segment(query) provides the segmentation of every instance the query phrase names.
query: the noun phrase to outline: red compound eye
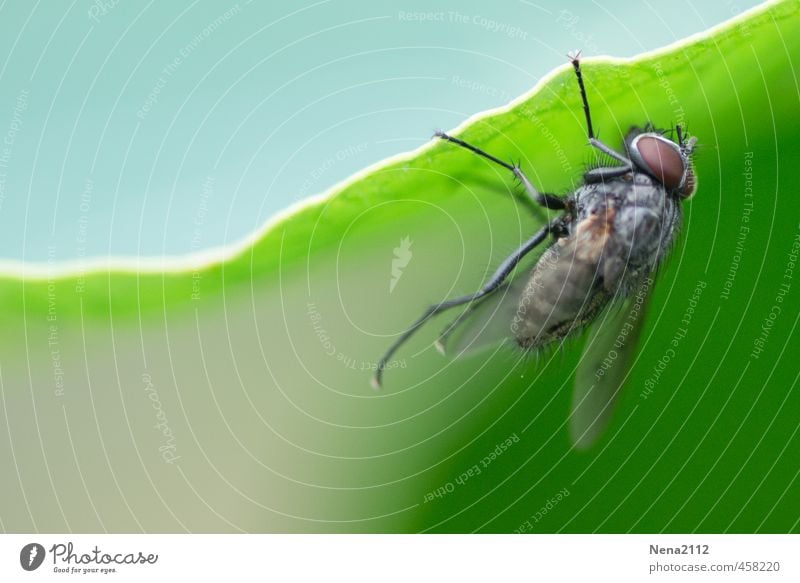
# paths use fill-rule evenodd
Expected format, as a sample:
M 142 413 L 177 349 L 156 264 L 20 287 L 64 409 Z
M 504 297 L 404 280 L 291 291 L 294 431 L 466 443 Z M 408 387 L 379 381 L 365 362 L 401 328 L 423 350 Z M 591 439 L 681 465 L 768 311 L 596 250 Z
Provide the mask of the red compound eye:
M 639 155 L 640 161 L 645 165 L 646 169 L 668 189 L 675 189 L 679 187 L 683 178 L 685 169 L 684 161 L 676 146 L 663 139 L 654 136 L 644 135 L 635 141 L 635 147 Z

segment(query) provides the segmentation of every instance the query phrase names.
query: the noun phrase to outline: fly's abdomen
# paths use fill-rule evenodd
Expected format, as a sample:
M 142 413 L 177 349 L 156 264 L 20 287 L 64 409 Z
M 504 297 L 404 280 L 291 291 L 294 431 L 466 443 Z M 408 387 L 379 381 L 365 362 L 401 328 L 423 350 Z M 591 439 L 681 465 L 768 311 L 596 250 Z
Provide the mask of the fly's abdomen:
M 607 302 L 608 297 L 601 284 L 596 262 L 590 261 L 580 253 L 575 253 L 574 240 L 560 240 L 545 252 L 535 266 L 519 299 L 518 307 L 511 324 L 512 333 L 521 347 L 532 349 L 562 338 L 592 319 Z

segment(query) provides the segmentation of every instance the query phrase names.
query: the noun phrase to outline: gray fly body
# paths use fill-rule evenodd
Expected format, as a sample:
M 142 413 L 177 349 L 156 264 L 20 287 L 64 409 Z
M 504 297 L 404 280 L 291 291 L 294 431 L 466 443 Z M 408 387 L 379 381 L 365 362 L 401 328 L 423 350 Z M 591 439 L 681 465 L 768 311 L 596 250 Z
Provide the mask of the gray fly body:
M 512 320 L 511 331 L 520 346 L 527 349 L 533 349 L 561 339 L 576 329 L 592 321 L 612 299 L 627 298 L 655 268 L 668 251 L 680 222 L 681 213 L 678 201 L 668 195 L 663 185 L 646 173 L 636 172 L 626 176 L 585 184 L 565 204 L 574 210 L 574 220 L 565 220 L 565 233 L 546 250 L 533 269 L 527 284 L 520 295 L 518 308 Z
M 509 340 L 525 351 L 533 351 L 566 338 L 586 326 L 593 325 L 577 370 L 570 422 L 571 439 L 576 447 L 585 448 L 595 442 L 609 421 L 614 402 L 624 382 L 640 330 L 655 271 L 673 243 L 681 221 L 681 201 L 693 195 L 697 184 L 690 162 L 696 138 L 686 139 L 680 126 L 675 127 L 676 142 L 649 126 L 630 129 L 624 141 L 624 154 L 616 151 L 595 138 L 578 55 L 571 58 L 582 99 L 590 144 L 614 162 L 588 170 L 584 175 L 584 184 L 565 198 L 537 191 L 519 167 L 507 163 L 459 139 L 440 132 L 437 136 L 506 168 L 521 182 L 533 203 L 564 212 L 532 236 L 504 261 L 479 291 L 432 305 L 391 345 L 379 362 L 372 383 L 379 389 L 386 364 L 397 349 L 431 317 L 450 308 L 467 305 L 467 309 L 441 332 L 436 344 L 443 353 L 446 349 L 458 356 Z M 550 237 L 552 241 L 526 276 L 511 277 L 520 260 Z

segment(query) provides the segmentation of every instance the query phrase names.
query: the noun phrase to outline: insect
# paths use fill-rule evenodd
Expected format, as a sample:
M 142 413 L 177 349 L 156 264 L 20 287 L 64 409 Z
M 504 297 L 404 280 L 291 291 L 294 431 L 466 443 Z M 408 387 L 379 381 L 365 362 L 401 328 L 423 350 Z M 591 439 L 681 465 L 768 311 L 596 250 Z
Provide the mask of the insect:
M 438 131 L 436 137 L 466 149 L 512 172 L 532 201 L 548 209 L 563 211 L 508 256 L 479 291 L 432 305 L 397 338 L 378 363 L 371 383 L 376 389 L 381 386 L 383 370 L 396 350 L 433 316 L 457 306 L 469 306 L 440 335 L 435 345 L 443 352 L 447 346 L 458 354 L 507 340 L 528 352 L 566 339 L 593 322 L 577 372 L 570 419 L 570 437 L 577 448 L 585 448 L 594 443 L 608 423 L 614 402 L 624 381 L 642 323 L 655 273 L 674 241 L 681 221 L 681 201 L 693 195 L 697 185 L 691 161 L 697 138 L 687 138 L 681 125 L 675 126 L 674 141 L 648 124 L 630 129 L 624 139 L 624 152 L 617 152 L 595 136 L 578 53 L 570 58 L 580 92 L 590 145 L 606 156 L 606 161 L 584 172 L 582 184 L 573 192 L 562 197 L 538 191 L 518 165 L 509 164 L 457 138 Z M 525 256 L 548 239 L 549 245 L 525 276 L 510 277 Z

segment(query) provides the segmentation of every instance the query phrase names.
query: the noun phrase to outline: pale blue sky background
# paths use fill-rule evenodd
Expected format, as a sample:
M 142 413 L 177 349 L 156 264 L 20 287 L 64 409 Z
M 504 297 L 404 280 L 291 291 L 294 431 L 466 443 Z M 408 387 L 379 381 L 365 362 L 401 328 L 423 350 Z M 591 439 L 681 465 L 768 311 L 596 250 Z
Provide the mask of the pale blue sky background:
M 44 261 L 90 256 L 178 254 L 239 240 L 285 206 L 321 191 L 368 164 L 422 144 L 436 128 L 451 128 L 473 113 L 502 104 L 531 88 L 542 75 L 564 62 L 566 51 L 581 47 L 586 55 L 631 56 L 706 29 L 758 3 L 753 1 L 597 2 L 508 1 L 495 3 L 446 1 L 246 3 L 201 1 L 180 3 L 112 2 L 33 3 L 16 0 L 0 6 L 0 258 Z

